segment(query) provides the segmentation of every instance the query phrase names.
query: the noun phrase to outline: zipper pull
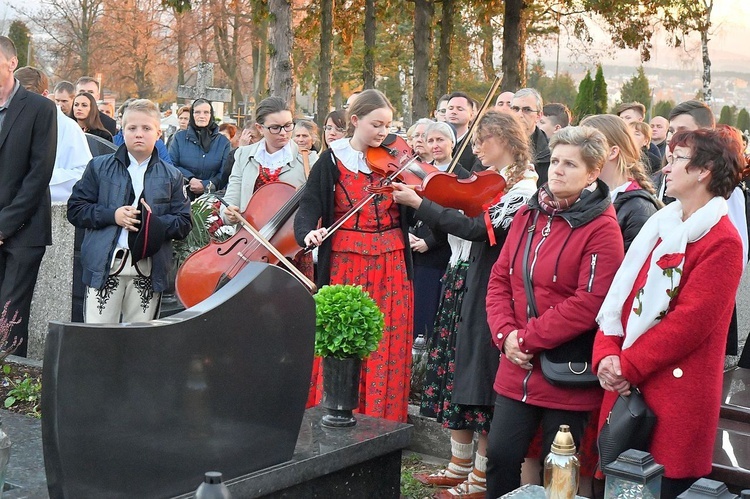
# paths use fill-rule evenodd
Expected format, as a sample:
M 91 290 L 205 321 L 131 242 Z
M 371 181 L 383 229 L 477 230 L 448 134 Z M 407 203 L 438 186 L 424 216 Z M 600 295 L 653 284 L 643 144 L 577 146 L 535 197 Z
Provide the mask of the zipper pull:
M 551 231 L 551 226 L 553 217 L 549 216 L 546 224 L 542 231 L 542 236 L 545 237 L 549 236 L 549 235 Z

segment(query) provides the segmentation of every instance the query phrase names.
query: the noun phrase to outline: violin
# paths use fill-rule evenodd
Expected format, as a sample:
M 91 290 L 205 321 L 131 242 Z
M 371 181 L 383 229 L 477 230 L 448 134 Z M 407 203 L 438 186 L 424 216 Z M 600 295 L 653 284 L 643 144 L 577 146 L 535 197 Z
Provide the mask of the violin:
M 388 135 L 380 147 L 369 147 L 365 155 L 365 159 L 369 167 L 375 172 L 391 181 L 397 180 L 409 185 L 419 185 L 430 174 L 441 171 L 434 166 L 421 161 L 408 144 L 402 137 L 395 135 Z
M 369 192 L 379 194 L 392 192 L 391 181 L 398 180 L 412 187 L 421 197 L 429 199 L 444 207 L 459 209 L 471 217 L 481 214 L 487 205 L 505 189 L 506 183 L 502 176 L 492 171 L 475 172 L 465 179 L 458 178 L 457 174 L 442 172 L 435 167 L 417 160 L 405 140 L 396 136 L 388 145 L 369 148 L 366 154 L 366 160 L 371 170 L 390 180 L 378 186 L 367 187 Z
M 298 207 L 304 187 L 297 189 L 288 183 L 276 182 L 262 186 L 254 193 L 240 220 L 245 230 L 239 229 L 235 235 L 223 242 L 212 241 L 206 246 L 194 252 L 183 262 L 176 275 L 175 290 L 178 297 L 187 308 L 191 307 L 207 298 L 233 278 L 251 261 L 265 262 L 271 264 L 281 263 L 313 292 L 316 287 L 288 261 L 301 251 L 294 238 L 293 227 L 293 219 Z M 253 227 L 261 227 L 258 231 Z
M 370 147 L 365 155 L 368 166 L 374 171 L 384 177 L 379 186 L 368 186 L 369 195 L 365 197 L 332 225 L 326 228 L 326 235 L 322 238 L 323 242 L 377 195 L 392 192 L 391 183 L 398 180 L 414 186 L 418 193 L 446 207 L 462 209 L 467 216 L 477 216 L 505 189 L 506 184 L 502 176 L 494 172 L 483 172 L 473 173 L 469 179 L 459 179 L 453 172 L 460 156 L 472 137 L 480 117 L 488 107 L 491 100 L 500 85 L 501 79 L 498 75 L 495 79 L 467 133 L 466 138 L 456 152 L 447 172 L 442 172 L 433 166 L 420 161 L 403 138 L 389 135 L 379 147 Z M 308 253 L 314 249 L 315 245 L 310 245 L 303 250 Z M 434 187 L 428 187 L 431 181 Z

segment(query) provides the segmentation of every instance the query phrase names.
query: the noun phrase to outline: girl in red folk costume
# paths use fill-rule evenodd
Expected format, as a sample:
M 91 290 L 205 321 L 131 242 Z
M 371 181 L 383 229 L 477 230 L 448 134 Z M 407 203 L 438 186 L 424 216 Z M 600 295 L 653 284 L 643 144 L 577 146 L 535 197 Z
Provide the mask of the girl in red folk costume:
M 388 134 L 393 115 L 392 105 L 381 92 L 372 89 L 362 92 L 348 110 L 349 137 L 334 141 L 313 166 L 295 221 L 295 236 L 300 246 L 319 245 L 318 268 L 318 285 L 335 284 L 361 285 L 378 304 L 385 317 L 385 332 L 378 349 L 363 362 L 359 411 L 367 415 L 405 422 L 407 415 L 412 335 L 412 315 L 411 254 L 408 242 L 408 222 L 405 209 L 398 206 L 390 196 L 377 196 L 327 239 L 323 240 L 330 226 L 368 194 L 366 186 L 379 184 L 383 177 L 371 171 L 364 158 L 369 147 L 379 147 Z M 317 229 L 319 220 L 324 228 Z
M 683 492 L 697 479 L 711 473 L 714 444 L 721 401 L 725 345 L 735 297 L 742 271 L 743 244 L 728 217 L 727 200 L 740 180 L 740 172 L 744 162 L 739 134 L 728 128 L 679 132 L 669 142 L 675 158 L 663 168 L 667 195 L 677 199 L 649 219 L 636 237 L 614 279 L 597 318 L 600 327 L 594 346 L 593 363 L 605 392 L 599 424 L 603 425 L 619 394 L 628 394 L 636 385 L 657 417 L 649 449 L 656 462 L 665 465 L 661 497 L 671 499 Z

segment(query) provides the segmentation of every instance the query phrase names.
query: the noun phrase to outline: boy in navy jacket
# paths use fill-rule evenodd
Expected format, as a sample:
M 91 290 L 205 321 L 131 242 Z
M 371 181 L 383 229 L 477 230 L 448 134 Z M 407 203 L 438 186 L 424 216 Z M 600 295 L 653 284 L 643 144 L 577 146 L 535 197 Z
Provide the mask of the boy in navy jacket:
M 96 157 L 89 164 L 81 179 L 74 187 L 68 203 L 68 218 L 71 223 L 86 230 L 81 250 L 84 283 L 87 287 L 83 320 L 90 323 L 139 322 L 154 319 L 158 312 L 161 294 L 167 288 L 172 256 L 171 240 L 185 238 L 192 228 L 190 205 L 185 194 L 183 176 L 177 169 L 160 159 L 154 145 L 161 134 L 159 109 L 151 101 L 140 98 L 129 105 L 122 118 L 124 143 L 114 154 Z

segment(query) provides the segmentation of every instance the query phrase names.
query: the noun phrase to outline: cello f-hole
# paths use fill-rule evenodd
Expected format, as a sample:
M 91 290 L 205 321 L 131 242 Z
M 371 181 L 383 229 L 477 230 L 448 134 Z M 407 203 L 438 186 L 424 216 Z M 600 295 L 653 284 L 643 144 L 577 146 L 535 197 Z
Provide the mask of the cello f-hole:
M 245 237 L 243 237 L 238 239 L 238 240 L 222 253 L 222 248 L 217 248 L 217 253 L 219 256 L 223 256 L 227 255 L 231 253 L 235 247 L 241 243 L 245 245 L 249 244 L 248 243 L 248 239 Z

